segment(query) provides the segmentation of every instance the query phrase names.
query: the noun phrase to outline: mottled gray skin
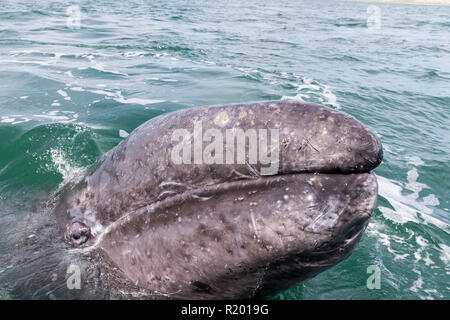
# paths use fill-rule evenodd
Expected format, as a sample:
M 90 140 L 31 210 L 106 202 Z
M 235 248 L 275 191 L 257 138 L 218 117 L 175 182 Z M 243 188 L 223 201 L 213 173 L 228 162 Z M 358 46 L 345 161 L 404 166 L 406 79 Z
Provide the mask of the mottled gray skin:
M 154 118 L 140 126 L 115 148 L 106 154 L 91 173 L 62 196 L 56 209 L 57 218 L 69 242 L 82 251 L 101 250 L 136 287 L 176 297 L 202 299 L 262 297 L 275 294 L 312 277 L 346 258 L 359 240 L 373 210 L 377 195 L 376 178 L 370 172 L 382 161 L 382 148 L 378 138 L 353 117 L 320 105 L 288 101 L 270 101 L 255 103 L 185 109 Z M 171 142 L 173 130 L 182 128 L 192 132 L 196 120 L 202 120 L 203 132 L 212 127 L 224 131 L 231 128 L 280 129 L 279 169 L 275 174 L 267 176 L 258 175 L 263 164 L 173 164 L 170 151 L 179 141 Z

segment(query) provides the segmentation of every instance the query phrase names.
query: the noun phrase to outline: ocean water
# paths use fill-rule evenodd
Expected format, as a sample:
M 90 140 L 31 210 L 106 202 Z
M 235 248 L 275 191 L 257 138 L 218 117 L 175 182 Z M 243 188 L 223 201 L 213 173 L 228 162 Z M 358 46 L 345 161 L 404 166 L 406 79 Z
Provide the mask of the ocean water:
M 278 295 L 273 299 L 450 299 L 450 293 L 450 6 L 434 6 L 317 0 L 313 1 L 226 0 L 220 1 L 103 1 L 0 0 L 0 298 L 10 298 L 11 275 L 33 276 L 10 271 L 20 267 L 21 258 L 14 249 L 35 238 L 42 204 L 64 182 L 80 175 L 104 153 L 114 147 L 135 128 L 149 119 L 170 111 L 204 105 L 274 99 L 294 99 L 320 103 L 352 115 L 379 134 L 385 150 L 384 162 L 375 170 L 379 184 L 379 196 L 373 217 L 360 243 L 350 258 L 306 283 Z M 380 287 L 370 288 L 371 270 L 379 270 Z M 35 246 L 29 255 L 42 256 L 46 252 Z

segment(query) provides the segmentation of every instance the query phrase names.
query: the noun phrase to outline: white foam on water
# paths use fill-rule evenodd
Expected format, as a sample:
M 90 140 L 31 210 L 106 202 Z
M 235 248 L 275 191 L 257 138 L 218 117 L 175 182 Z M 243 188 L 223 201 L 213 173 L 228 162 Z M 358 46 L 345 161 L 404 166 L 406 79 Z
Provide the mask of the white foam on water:
M 31 119 L 26 118 L 22 118 L 24 119 L 14 121 L 12 124 L 14 125 L 24 123 L 31 121 Z
M 419 217 L 426 223 L 433 224 L 443 230 L 449 230 L 450 226 L 446 223 L 432 216 L 433 211 L 433 207 L 440 205 L 439 199 L 434 194 L 430 194 L 421 199 L 420 192 L 425 189 L 431 189 L 426 184 L 418 182 L 419 174 L 416 166 L 407 172 L 407 182 L 405 183 L 385 178 L 381 176 L 377 175 L 379 194 L 389 202 L 393 209 L 381 206 L 378 207 L 383 214 L 384 217 L 397 223 L 402 224 L 409 222 L 422 223 Z M 424 165 L 424 163 L 419 157 L 409 158 L 409 163 Z M 404 194 L 403 190 L 409 190 L 413 192 L 409 194 Z
M 408 163 L 416 166 L 423 166 L 425 164 L 421 158 L 417 156 L 412 156 L 408 158 Z
M 110 97 L 114 100 L 120 103 L 127 104 L 134 104 L 145 105 L 154 104 L 158 103 L 165 102 L 165 100 L 152 99 L 134 98 L 126 98 L 122 95 L 121 91 L 111 92 L 104 90 L 90 90 L 89 92 Z
M 383 144 L 383 151 L 385 151 L 392 154 L 397 155 L 398 153 L 393 151 L 387 144 Z
M 421 274 L 421 272 L 415 269 L 413 269 L 414 272 L 418 274 L 418 279 L 414 281 L 414 282 L 410 290 L 417 293 L 423 286 L 423 280 Z
M 450 247 L 443 245 L 435 245 L 423 236 L 415 233 L 408 225 L 403 227 L 407 234 L 396 236 L 395 231 L 380 221 L 370 222 L 367 231 L 368 235 L 375 237 L 379 243 L 386 247 L 387 251 L 395 256 L 393 260 L 404 259 L 412 254 L 412 270 L 417 276 L 410 285 L 409 290 L 418 294 L 421 299 L 431 299 L 442 297 L 442 293 L 438 292 L 432 288 L 427 288 L 427 283 L 422 275 L 436 269 L 441 269 L 439 260 L 445 263 L 446 273 L 450 274 L 449 264 L 450 260 Z M 420 168 L 415 167 L 425 165 L 423 160 L 416 156 L 407 159 L 408 163 L 414 166 L 406 173 L 406 182 L 397 181 L 377 175 L 379 195 L 388 201 L 392 208 L 378 206 L 384 218 L 401 225 L 411 222 L 420 225 L 428 224 L 436 226 L 445 232 L 449 232 L 450 228 L 448 224 L 432 216 L 434 207 L 439 205 L 439 200 L 433 193 L 424 197 L 420 195 L 422 191 L 431 188 L 425 184 L 420 182 Z M 391 249 L 394 241 L 402 245 Z
M 125 73 L 109 69 L 107 70 L 104 65 L 100 63 L 97 63 L 90 67 L 90 68 L 95 70 L 103 72 L 108 73 L 114 74 L 121 75 L 128 77 L 129 75 Z
M 65 91 L 60 89 L 60 90 L 57 91 L 58 94 L 65 98 L 66 97 L 68 97 L 67 91 L 66 93 Z
M 13 125 L 15 125 L 28 122 L 32 120 L 28 118 L 21 115 L 11 115 L 9 116 L 2 116 L 0 119 L 0 123 L 5 123 Z
M 406 189 L 413 191 L 413 198 L 416 199 L 419 197 L 419 192 L 423 190 L 424 189 L 429 188 L 428 186 L 422 183 L 417 182 L 417 180 L 419 176 L 417 169 L 418 168 L 413 168 L 407 172 L 407 183 L 405 186 Z
M 406 223 L 410 221 L 414 222 L 419 223 L 419 221 L 416 210 L 403 203 L 403 195 L 401 194 L 402 190 L 402 187 L 394 182 L 386 178 L 377 175 L 379 194 L 389 202 L 394 209 L 389 208 L 381 206 L 378 207 L 383 214 L 386 218 L 395 222 L 402 224 Z
M 336 107 L 336 109 L 340 109 L 341 107 L 339 103 L 337 102 L 337 98 L 335 94 L 331 92 L 331 90 L 327 87 L 325 86 L 324 90 L 322 94 L 323 94 L 325 100 L 321 100 L 323 99 L 321 98 L 318 99 L 325 104 L 330 105 Z
M 39 119 L 46 119 L 54 122 L 69 123 L 76 121 L 79 115 L 76 113 L 72 111 L 68 111 L 52 110 L 53 111 L 46 112 L 42 114 L 38 114 L 34 115 L 33 116 Z
M 62 53 L 57 52 L 53 53 L 53 55 L 55 60 L 59 60 L 64 54 Z
M 450 255 L 449 248 L 441 250 L 437 250 L 427 239 L 419 235 L 415 235 L 413 230 L 405 229 L 406 233 L 401 236 L 396 235 L 389 226 L 378 220 L 372 220 L 369 224 L 366 230 L 367 235 L 375 239 L 377 244 L 381 244 L 388 252 L 393 255 L 393 261 L 406 259 L 411 256 L 411 251 L 413 254 L 411 263 L 412 271 L 418 276 L 414 277 L 409 276 L 408 279 L 410 282 L 408 289 L 418 294 L 421 299 L 431 299 L 442 296 L 439 292 L 434 292 L 429 288 L 425 288 L 427 283 L 423 278 L 424 270 L 428 273 L 431 269 L 442 268 L 436 265 L 436 261 L 431 258 L 433 257 L 437 258 L 439 253 L 441 253 L 441 259 L 445 263 L 450 260 Z M 391 246 L 396 243 L 396 250 Z M 450 273 L 447 268 L 447 273 Z
M 217 65 L 217 63 L 213 61 L 205 60 L 200 60 L 206 64 L 211 65 Z
M 15 121 L 15 118 L 11 118 L 7 116 L 2 116 L 2 119 L 0 121 L 2 123 L 11 123 Z
M 83 88 L 79 87 L 73 87 L 69 88 L 72 92 L 73 91 L 81 92 L 85 91 Z
M 30 64 L 36 64 L 44 66 L 48 66 L 54 63 L 52 61 L 48 61 L 30 60 L 16 60 L 0 59 L 0 63 L 9 64 L 13 63 Z
M 295 96 L 284 96 L 280 99 L 285 100 L 294 100 L 298 101 L 305 102 L 305 98 L 309 99 L 314 98 L 318 99 L 320 103 L 339 109 L 341 108 L 340 104 L 337 102 L 337 98 L 335 94 L 331 90 L 329 87 L 317 81 L 310 78 L 302 78 L 300 83 L 293 84 L 296 87 L 297 93 Z
M 423 255 L 422 254 L 426 248 L 429 244 L 427 240 L 421 236 L 417 236 L 415 239 L 416 243 L 419 247 L 419 248 L 414 254 L 415 262 L 418 262 L 423 259 Z
M 38 53 L 45 56 L 50 56 L 54 58 L 54 60 L 59 60 L 61 57 L 69 55 L 68 53 L 56 52 L 47 52 L 49 51 L 44 52 L 40 50 L 36 50 L 30 49 L 32 50 L 16 50 L 10 51 L 11 54 L 16 55 L 27 55 L 31 54 Z M 79 56 L 79 54 L 75 54 L 75 56 Z
M 450 275 L 450 246 L 441 243 L 439 245 L 441 252 L 440 257 L 441 261 L 445 264 L 446 272 L 447 275 Z
M 429 266 L 435 264 L 433 260 L 430 257 L 430 255 L 427 251 L 425 254 L 425 258 L 424 256 L 423 259 L 424 261 L 426 266 Z
M 76 57 L 84 58 L 88 59 L 91 63 L 94 61 L 95 57 L 93 55 L 86 53 L 79 53 L 81 54 L 76 54 Z
M 403 247 L 405 244 L 405 239 L 391 234 L 386 233 L 386 228 L 383 224 L 378 221 L 371 221 L 368 226 L 366 230 L 367 235 L 375 238 L 381 244 L 386 247 L 387 251 L 393 255 L 395 260 L 401 260 L 406 258 L 411 255 L 407 253 L 401 253 L 397 251 L 392 248 L 392 241 L 401 244 Z
M 40 50 L 35 50 L 31 49 L 29 50 L 16 50 L 10 51 L 10 53 L 15 54 L 25 54 L 38 53 L 42 53 L 42 51 Z
M 168 78 L 164 79 L 159 79 L 160 81 L 165 82 L 177 82 L 179 81 L 175 79 L 171 79 Z
M 68 122 L 70 119 L 66 116 L 57 115 L 51 114 L 43 114 L 41 115 L 34 115 L 35 117 L 40 118 L 48 119 L 57 122 Z
M 129 136 L 129 133 L 124 130 L 120 129 L 119 132 L 119 136 L 123 138 L 125 138 Z
M 66 74 L 71 78 L 75 78 L 74 77 L 71 71 L 67 71 L 63 73 Z
M 169 54 L 165 52 L 163 53 L 158 53 L 153 56 L 157 57 L 165 57 L 169 56 Z
M 141 57 L 147 53 L 143 51 L 139 51 L 133 52 L 135 51 L 132 51 L 124 53 L 124 56 L 127 57 Z
M 423 198 L 423 201 L 425 205 L 430 206 L 438 206 L 440 203 L 438 199 L 434 194 L 431 194 Z
M 88 92 L 94 93 L 100 95 L 104 95 L 110 97 L 116 97 L 116 94 L 112 92 L 110 92 L 103 90 L 92 90 Z
M 164 100 L 158 100 L 146 99 L 134 98 L 126 99 L 122 97 L 121 97 L 114 98 L 115 101 L 126 104 L 136 104 L 143 105 L 154 104 L 164 102 Z
M 63 100 L 71 100 L 71 98 L 66 91 L 60 89 L 61 90 L 59 90 L 56 92 L 60 95 L 65 99 Z

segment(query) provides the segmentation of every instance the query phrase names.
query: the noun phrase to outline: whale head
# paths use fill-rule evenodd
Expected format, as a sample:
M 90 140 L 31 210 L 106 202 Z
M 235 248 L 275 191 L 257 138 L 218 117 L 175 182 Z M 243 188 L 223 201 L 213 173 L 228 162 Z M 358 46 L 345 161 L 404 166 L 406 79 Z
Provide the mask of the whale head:
M 311 278 L 347 258 L 361 237 L 374 208 L 377 195 L 377 182 L 371 171 L 382 161 L 382 146 L 376 135 L 353 117 L 321 105 L 288 101 L 268 101 L 251 103 L 185 109 L 153 118 L 139 127 L 115 148 L 106 154 L 81 182 L 68 188 L 55 210 L 60 225 L 65 232 L 67 241 L 74 247 L 84 250 L 99 249 L 138 287 L 176 297 L 201 299 L 262 297 L 272 295 Z

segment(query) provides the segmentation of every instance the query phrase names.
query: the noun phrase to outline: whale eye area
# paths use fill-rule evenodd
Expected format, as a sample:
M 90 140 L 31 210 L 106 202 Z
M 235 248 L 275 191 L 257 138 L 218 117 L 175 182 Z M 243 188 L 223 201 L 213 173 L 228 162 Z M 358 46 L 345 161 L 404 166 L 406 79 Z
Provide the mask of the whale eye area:
M 69 228 L 68 236 L 69 240 L 73 245 L 78 246 L 79 246 L 87 242 L 91 236 L 90 230 L 91 229 L 84 224 L 84 223 L 77 221 L 71 224 Z

